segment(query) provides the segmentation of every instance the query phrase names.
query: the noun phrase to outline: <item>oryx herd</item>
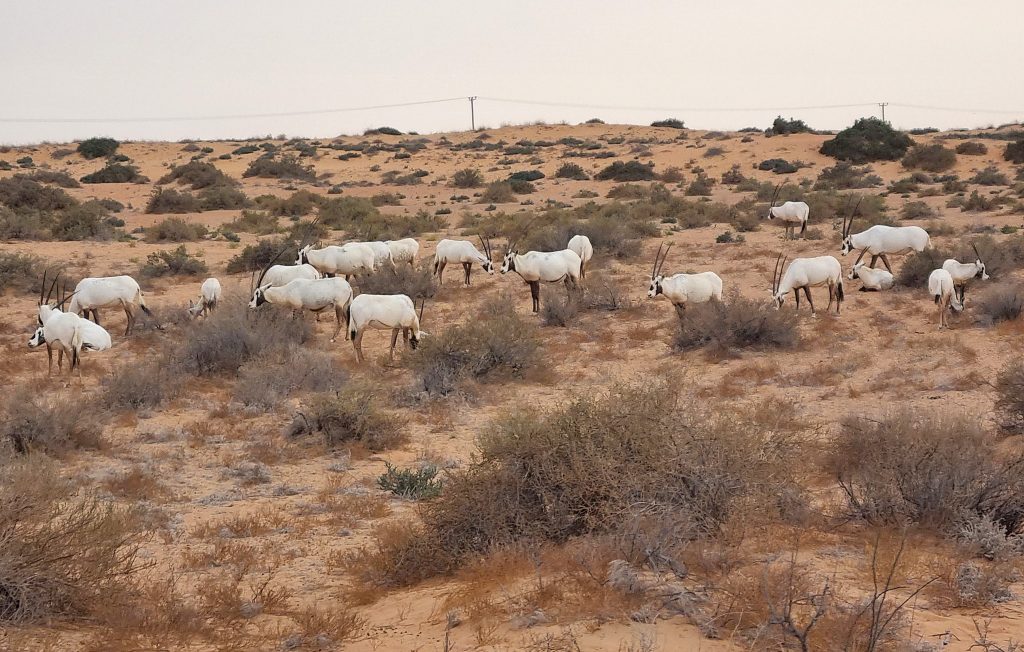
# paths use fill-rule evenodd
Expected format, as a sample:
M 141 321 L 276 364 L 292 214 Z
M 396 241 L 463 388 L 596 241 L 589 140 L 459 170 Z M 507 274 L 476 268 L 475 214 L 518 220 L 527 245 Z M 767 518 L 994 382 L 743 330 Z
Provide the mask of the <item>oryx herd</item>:
M 253 275 L 248 308 L 259 309 L 265 304 L 290 309 L 296 314 L 332 310 L 335 317 L 334 342 L 344 326 L 358 362 L 363 362 L 362 339 L 366 328 L 390 330 L 392 334 L 389 356 L 393 358 L 399 332 L 407 346 L 415 349 L 425 333 L 421 330 L 424 303 L 417 310 L 412 298 L 403 294 L 356 294 L 349 280 L 376 273 L 397 273 L 399 263 L 414 266 L 421 246 L 414 238 L 395 241 L 359 242 L 318 247 L 303 243 L 293 265 L 276 264 L 284 249 Z M 51 374 L 53 347 L 58 350 L 58 370 L 62 372 L 65 353 L 70 359 L 69 374 L 80 367 L 81 351 L 102 351 L 111 348 L 111 335 L 99 325 L 99 308 L 120 306 L 128 317 L 124 336 L 130 335 L 139 309 L 152 318 L 138 283 L 128 275 L 82 279 L 70 294 L 62 284 L 60 301 L 50 302 L 61 274 L 55 274 L 48 289 L 45 271 L 40 290 L 36 330 L 28 344 L 31 348 L 46 344 Z M 858 205 L 842 221 L 841 253 L 860 252 L 846 278 L 862 281 L 861 291 L 885 291 L 895 286 L 889 256 L 923 251 L 931 245 L 928 233 L 918 226 L 894 227 L 879 224 L 859 233 L 850 233 Z M 564 283 L 570 296 L 581 287 L 595 250 L 586 235 L 573 235 L 561 251 L 520 251 L 513 237 L 506 245 L 499 272 L 518 274 L 530 288 L 533 313 L 540 310 L 540 283 Z M 799 310 L 801 291 L 814 315 L 811 287 L 828 287 L 829 299 L 826 312 L 835 304 L 838 316 L 845 296 L 841 263 L 833 256 L 788 259 L 780 252 L 772 276 L 770 303 L 780 309 L 791 291 Z M 646 296 L 667 298 L 682 319 L 688 305 L 723 300 L 723 280 L 714 272 L 663 274 L 663 267 L 673 244 L 658 246 Z M 947 327 L 947 310 L 962 312 L 967 281 L 990 278 L 976 246 L 974 262 L 964 263 L 949 258 L 928 277 L 928 293 L 939 309 L 939 328 Z M 495 254 L 490 238 L 479 236 L 480 250 L 469 240 L 442 239 L 436 245 L 431 272 L 441 284 L 446 265 L 462 265 L 464 286 L 470 286 L 472 266 L 478 265 L 489 274 L 495 273 Z M 783 220 L 788 234 L 799 226 L 802 234 L 806 229 L 810 211 L 804 202 L 788 202 L 776 207 L 777 187 L 766 218 Z M 197 300 L 189 302 L 186 314 L 190 319 L 209 315 L 222 301 L 223 288 L 215 277 L 202 282 Z M 866 253 L 871 255 L 870 264 L 861 262 Z M 880 258 L 886 270 L 874 268 Z

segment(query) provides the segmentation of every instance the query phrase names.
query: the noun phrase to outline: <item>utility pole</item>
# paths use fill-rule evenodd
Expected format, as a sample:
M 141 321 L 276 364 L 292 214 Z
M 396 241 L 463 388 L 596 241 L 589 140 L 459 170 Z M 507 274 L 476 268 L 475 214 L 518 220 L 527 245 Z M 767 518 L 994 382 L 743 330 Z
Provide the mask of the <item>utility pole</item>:
M 471 96 L 467 98 L 470 102 L 471 114 L 471 130 L 475 132 L 475 110 L 474 103 L 477 98 L 476 96 Z
M 885 108 L 888 104 L 888 102 L 881 102 L 877 104 L 881 107 L 881 119 L 883 123 L 886 122 L 885 117 Z

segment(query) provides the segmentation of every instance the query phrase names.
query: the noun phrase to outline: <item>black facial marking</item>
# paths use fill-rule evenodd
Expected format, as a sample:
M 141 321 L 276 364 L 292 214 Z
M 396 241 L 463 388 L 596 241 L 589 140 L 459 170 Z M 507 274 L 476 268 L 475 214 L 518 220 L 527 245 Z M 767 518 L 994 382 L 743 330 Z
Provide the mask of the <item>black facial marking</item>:
M 656 283 L 655 286 L 655 295 L 661 295 L 663 292 L 663 288 L 661 283 Z

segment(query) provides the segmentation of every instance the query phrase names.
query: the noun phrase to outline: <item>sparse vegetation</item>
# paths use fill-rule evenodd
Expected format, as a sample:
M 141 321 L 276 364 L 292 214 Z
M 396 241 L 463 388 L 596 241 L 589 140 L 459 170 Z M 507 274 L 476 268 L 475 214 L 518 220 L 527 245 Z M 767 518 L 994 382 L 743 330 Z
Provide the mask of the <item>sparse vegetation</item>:
M 644 164 L 637 161 L 631 161 L 625 162 L 619 161 L 615 161 L 596 174 L 594 178 L 599 181 L 631 182 L 655 180 L 656 176 L 653 169 L 653 165 Z
M 120 143 L 116 139 L 101 137 L 87 139 L 80 142 L 77 148 L 77 152 L 85 159 L 92 159 L 106 157 L 113 155 L 118 148 Z
M 377 391 L 370 387 L 349 385 L 344 392 L 322 394 L 309 401 L 304 407 L 303 414 L 309 423 L 310 431 L 321 433 L 328 448 L 336 448 L 352 444 L 359 444 L 371 451 L 381 451 L 399 446 L 406 440 L 407 436 L 399 420 L 386 413 L 380 405 Z
M 477 169 L 471 168 L 466 168 L 456 171 L 452 178 L 452 185 L 457 188 L 467 189 L 481 187 L 484 183 L 484 179 L 482 174 Z
M 146 261 L 139 269 L 139 275 L 144 278 L 154 278 L 168 276 L 187 276 L 196 277 L 207 274 L 208 270 L 206 263 L 196 254 L 189 254 L 184 244 L 173 250 L 155 252 L 148 255 Z
M 208 234 L 205 226 L 201 224 L 187 221 L 177 217 L 167 218 L 146 230 L 145 234 L 147 242 L 168 242 L 175 243 L 196 241 L 203 238 Z
M 253 160 L 242 175 L 245 178 L 257 177 L 305 181 L 314 181 L 316 176 L 312 166 L 303 165 L 296 157 L 285 155 L 279 158 L 265 155 Z
M 841 131 L 833 138 L 824 142 L 820 150 L 824 155 L 858 164 L 881 160 L 899 160 L 914 143 L 908 135 L 894 129 L 887 123 L 875 118 L 863 118 L 858 120 L 850 127 Z
M 939 143 L 934 143 L 927 145 L 916 145 L 902 158 L 902 165 L 908 169 L 918 169 L 936 173 L 948 170 L 956 165 L 956 153 Z
M 110 163 L 97 171 L 81 177 L 80 182 L 88 184 L 121 183 L 144 183 L 148 181 L 146 177 L 140 174 L 136 167 L 119 163 Z
M 799 342 L 796 313 L 792 310 L 776 310 L 767 306 L 765 302 L 745 298 L 734 292 L 729 294 L 720 302 L 713 301 L 687 307 L 679 322 L 679 326 L 673 340 L 673 348 L 682 352 L 706 346 L 713 355 L 726 356 L 747 348 L 763 349 L 792 348 Z
M 589 176 L 581 166 L 574 163 L 568 162 L 563 164 L 555 171 L 555 177 L 560 178 L 578 180 L 588 180 Z
M 685 126 L 683 121 L 673 118 L 666 119 L 655 121 L 651 123 L 651 127 L 659 127 L 683 130 Z

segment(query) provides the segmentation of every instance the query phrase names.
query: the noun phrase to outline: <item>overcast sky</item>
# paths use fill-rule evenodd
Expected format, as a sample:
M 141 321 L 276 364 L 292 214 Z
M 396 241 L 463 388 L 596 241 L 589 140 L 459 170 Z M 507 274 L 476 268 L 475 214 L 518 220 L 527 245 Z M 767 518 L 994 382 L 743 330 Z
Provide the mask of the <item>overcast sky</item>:
M 683 2 L 518 0 L 514 2 L 436 0 L 308 1 L 215 1 L 62 0 L 42 2 L 4 2 L 0 48 L 5 91 L 0 95 L 0 143 L 22 143 L 106 135 L 126 139 L 237 138 L 275 134 L 327 137 L 382 125 L 425 133 L 469 128 L 468 101 L 294 116 L 242 117 L 254 114 L 301 112 L 478 96 L 587 106 L 548 106 L 477 100 L 477 125 L 494 127 L 537 120 L 578 122 L 596 116 L 608 122 L 644 123 L 675 116 L 693 128 L 767 127 L 777 113 L 802 118 L 816 128 L 842 128 L 860 116 L 878 114 L 877 102 L 891 101 L 885 116 L 898 127 L 973 127 L 1024 119 L 1024 86 L 1021 82 L 1020 26 L 1024 23 L 1024 1 L 1004 0 L 970 3 L 951 0 L 806 0 Z M 10 122 L 14 119 L 119 119 L 175 117 L 174 121 Z M 851 104 L 862 106 L 823 109 L 797 108 Z M 902 106 L 898 104 L 959 109 L 950 111 Z M 225 119 L 181 120 L 208 116 L 233 116 Z

